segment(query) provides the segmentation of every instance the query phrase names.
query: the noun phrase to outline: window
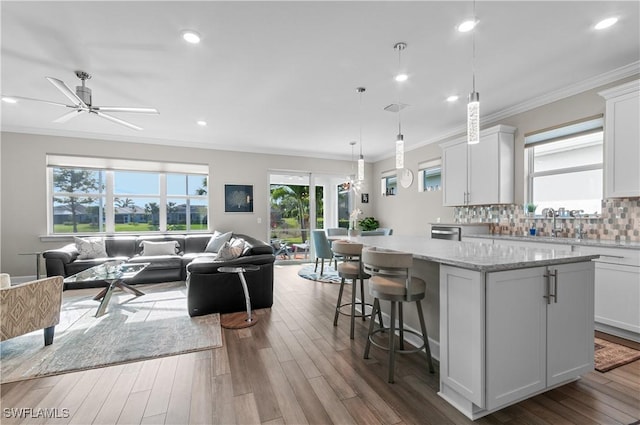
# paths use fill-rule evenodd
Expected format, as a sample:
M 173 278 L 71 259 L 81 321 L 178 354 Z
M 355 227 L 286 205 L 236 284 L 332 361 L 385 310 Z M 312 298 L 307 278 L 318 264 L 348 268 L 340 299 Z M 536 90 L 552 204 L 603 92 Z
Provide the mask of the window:
M 203 171 L 209 167 L 189 164 L 162 164 L 139 161 L 84 158 L 91 168 L 76 166 L 83 163 L 83 158 L 48 156 L 51 200 L 50 234 L 79 233 L 103 233 L 126 232 L 133 233 L 163 231 L 195 231 L 208 229 L 207 174 L 178 171 L 185 170 Z M 169 171 L 149 171 L 154 168 Z M 97 168 L 100 164 L 106 168 Z
M 527 149 L 528 161 L 528 202 L 537 205 L 538 212 L 545 208 L 564 208 L 568 210 L 581 210 L 589 214 L 600 214 L 603 193 L 603 142 L 602 117 L 596 117 L 548 130 L 525 136 L 525 145 Z
M 438 191 L 442 189 L 441 175 L 442 167 L 440 158 L 428 161 L 419 164 L 418 167 L 419 171 L 418 176 L 418 188 L 419 192 Z
M 384 175 L 381 179 L 381 192 L 382 196 L 396 196 L 398 188 L 398 183 L 397 174 L 391 175 Z

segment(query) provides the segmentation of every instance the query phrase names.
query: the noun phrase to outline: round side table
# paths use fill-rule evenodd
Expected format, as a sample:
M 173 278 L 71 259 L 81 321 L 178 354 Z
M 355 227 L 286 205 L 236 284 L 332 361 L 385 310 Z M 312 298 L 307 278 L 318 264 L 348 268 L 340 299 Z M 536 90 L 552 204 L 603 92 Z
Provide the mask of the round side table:
M 221 315 L 221 326 L 226 328 L 235 329 L 252 326 L 259 320 L 252 315 L 250 298 L 246 281 L 244 274 L 246 272 L 256 271 L 260 270 L 260 267 L 256 265 L 239 265 L 237 266 L 224 266 L 218 268 L 218 272 L 225 273 L 236 273 L 240 280 L 245 297 L 246 309 L 246 318 L 244 312 L 238 313 L 232 313 Z

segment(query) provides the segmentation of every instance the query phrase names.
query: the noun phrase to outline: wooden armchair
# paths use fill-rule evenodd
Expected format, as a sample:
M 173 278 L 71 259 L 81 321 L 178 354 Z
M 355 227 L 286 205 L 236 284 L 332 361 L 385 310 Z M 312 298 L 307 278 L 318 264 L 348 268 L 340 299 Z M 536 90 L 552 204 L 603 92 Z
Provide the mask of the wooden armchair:
M 53 342 L 55 326 L 59 323 L 62 302 L 63 280 L 62 276 L 55 276 L 0 289 L 0 341 L 26 334 L 39 329 L 44 329 L 44 335 L 45 347 Z

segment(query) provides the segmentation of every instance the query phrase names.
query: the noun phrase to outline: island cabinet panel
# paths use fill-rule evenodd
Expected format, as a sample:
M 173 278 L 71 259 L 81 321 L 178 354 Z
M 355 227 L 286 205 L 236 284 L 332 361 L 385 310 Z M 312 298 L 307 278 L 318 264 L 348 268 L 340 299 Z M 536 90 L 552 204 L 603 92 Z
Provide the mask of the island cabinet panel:
M 477 406 L 484 406 L 484 306 L 484 285 L 482 281 L 484 274 L 479 272 L 441 265 L 440 270 L 440 347 L 449 347 L 445 352 L 441 351 L 440 366 L 441 382 Z
M 520 399 L 532 393 L 543 390 L 546 386 L 546 370 L 547 344 L 546 340 L 547 318 L 546 303 L 543 298 L 545 294 L 544 275 L 547 268 L 539 267 L 529 269 L 491 273 L 487 277 L 486 331 L 487 355 L 486 369 L 487 389 L 487 403 L 486 408 L 490 410 Z
M 547 265 L 520 269 L 489 272 L 465 270 L 445 265 L 440 266 L 441 321 L 440 325 L 441 383 L 440 395 L 473 420 L 558 385 L 568 382 L 593 369 L 593 347 L 594 325 L 593 319 L 594 265 L 590 260 L 576 263 Z

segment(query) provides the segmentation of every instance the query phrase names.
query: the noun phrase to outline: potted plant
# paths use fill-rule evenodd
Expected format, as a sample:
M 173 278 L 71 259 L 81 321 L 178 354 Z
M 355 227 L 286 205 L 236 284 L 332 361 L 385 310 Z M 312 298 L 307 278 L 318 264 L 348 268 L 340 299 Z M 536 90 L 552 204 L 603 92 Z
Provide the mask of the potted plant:
M 528 214 L 532 216 L 535 215 L 535 212 L 537 208 L 537 205 L 532 203 L 528 203 L 525 205 L 525 209 Z
M 376 230 L 379 226 L 379 222 L 373 217 L 366 217 L 360 221 L 359 224 L 361 230 L 365 231 Z

